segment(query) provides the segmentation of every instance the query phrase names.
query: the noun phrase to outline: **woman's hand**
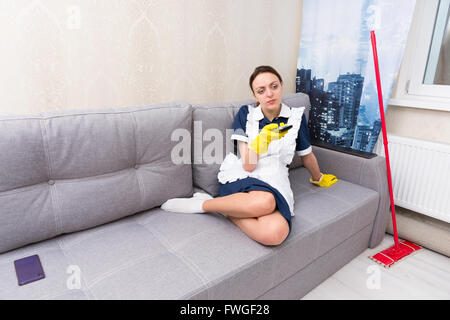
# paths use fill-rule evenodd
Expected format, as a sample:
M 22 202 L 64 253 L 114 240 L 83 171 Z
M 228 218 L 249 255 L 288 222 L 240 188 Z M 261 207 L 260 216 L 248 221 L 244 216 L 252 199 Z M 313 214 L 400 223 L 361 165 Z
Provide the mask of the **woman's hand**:
M 310 182 L 320 187 L 328 187 L 332 185 L 338 181 L 337 177 L 331 174 L 321 174 L 321 178 L 319 180 L 315 181 L 311 178 L 310 177 Z
M 282 132 L 276 132 L 271 130 L 278 128 L 278 124 L 274 123 L 271 123 L 262 128 L 262 129 L 256 138 L 251 142 L 249 146 L 253 151 L 259 155 L 266 153 L 268 151 L 269 145 L 272 141 L 281 139 L 288 131 Z M 284 126 L 284 123 L 281 123 L 280 126 Z

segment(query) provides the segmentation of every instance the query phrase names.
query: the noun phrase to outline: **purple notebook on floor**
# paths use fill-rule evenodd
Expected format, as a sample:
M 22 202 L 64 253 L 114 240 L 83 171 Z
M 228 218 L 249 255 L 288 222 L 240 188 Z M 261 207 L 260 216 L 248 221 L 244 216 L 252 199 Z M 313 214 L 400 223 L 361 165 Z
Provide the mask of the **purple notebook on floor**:
M 14 261 L 14 264 L 18 281 L 18 283 L 20 286 L 45 278 L 45 275 L 38 255 L 34 255 L 20 259 Z

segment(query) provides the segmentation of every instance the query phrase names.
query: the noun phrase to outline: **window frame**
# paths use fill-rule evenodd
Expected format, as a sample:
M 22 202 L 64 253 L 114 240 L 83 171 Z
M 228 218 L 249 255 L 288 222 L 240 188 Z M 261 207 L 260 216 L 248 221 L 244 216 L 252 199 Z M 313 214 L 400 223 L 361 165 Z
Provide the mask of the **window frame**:
M 450 111 L 450 85 L 423 84 L 434 30 L 437 11 L 441 0 L 417 0 L 405 50 L 403 59 L 398 78 L 396 90 L 389 102 L 390 105 L 399 106 L 446 111 Z M 447 2 L 450 0 L 443 0 Z

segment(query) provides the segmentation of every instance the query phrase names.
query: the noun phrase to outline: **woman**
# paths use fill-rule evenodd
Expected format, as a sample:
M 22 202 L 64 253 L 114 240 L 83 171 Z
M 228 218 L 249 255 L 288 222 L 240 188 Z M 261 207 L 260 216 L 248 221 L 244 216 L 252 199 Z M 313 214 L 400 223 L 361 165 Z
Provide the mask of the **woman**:
M 218 176 L 220 184 L 220 196 L 215 199 L 204 193 L 195 193 L 192 198 L 180 198 L 167 200 L 160 208 L 167 211 L 187 213 L 217 212 L 226 216 L 253 240 L 265 245 L 279 245 L 287 238 L 291 229 L 291 218 L 294 214 L 293 210 L 294 200 L 288 176 L 288 167 L 291 162 L 295 152 L 301 156 L 302 162 L 311 174 L 310 182 L 325 188 L 338 181 L 334 175 L 325 175 L 321 173 L 316 159 L 311 149 L 308 127 L 303 112 L 305 108 L 291 108 L 282 103 L 283 83 L 280 74 L 270 66 L 258 66 L 249 79 L 249 84 L 256 102 L 256 106 L 242 106 L 235 118 L 232 139 L 237 140 L 241 158 L 231 153 L 223 161 Z M 292 128 L 284 132 L 272 131 L 285 124 L 292 125 Z

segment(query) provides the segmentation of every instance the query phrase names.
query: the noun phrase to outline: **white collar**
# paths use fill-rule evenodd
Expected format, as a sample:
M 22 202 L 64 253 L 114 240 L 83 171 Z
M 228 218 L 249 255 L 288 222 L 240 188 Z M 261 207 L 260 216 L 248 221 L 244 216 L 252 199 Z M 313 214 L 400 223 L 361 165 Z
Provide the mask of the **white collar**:
M 281 110 L 278 116 L 278 117 L 282 117 L 289 118 L 291 115 L 291 111 L 290 107 L 289 107 L 283 103 L 281 103 Z M 256 107 L 253 113 L 253 119 L 258 121 L 263 119 L 264 117 L 264 115 L 261 108 L 261 105 L 257 106 L 259 107 Z

